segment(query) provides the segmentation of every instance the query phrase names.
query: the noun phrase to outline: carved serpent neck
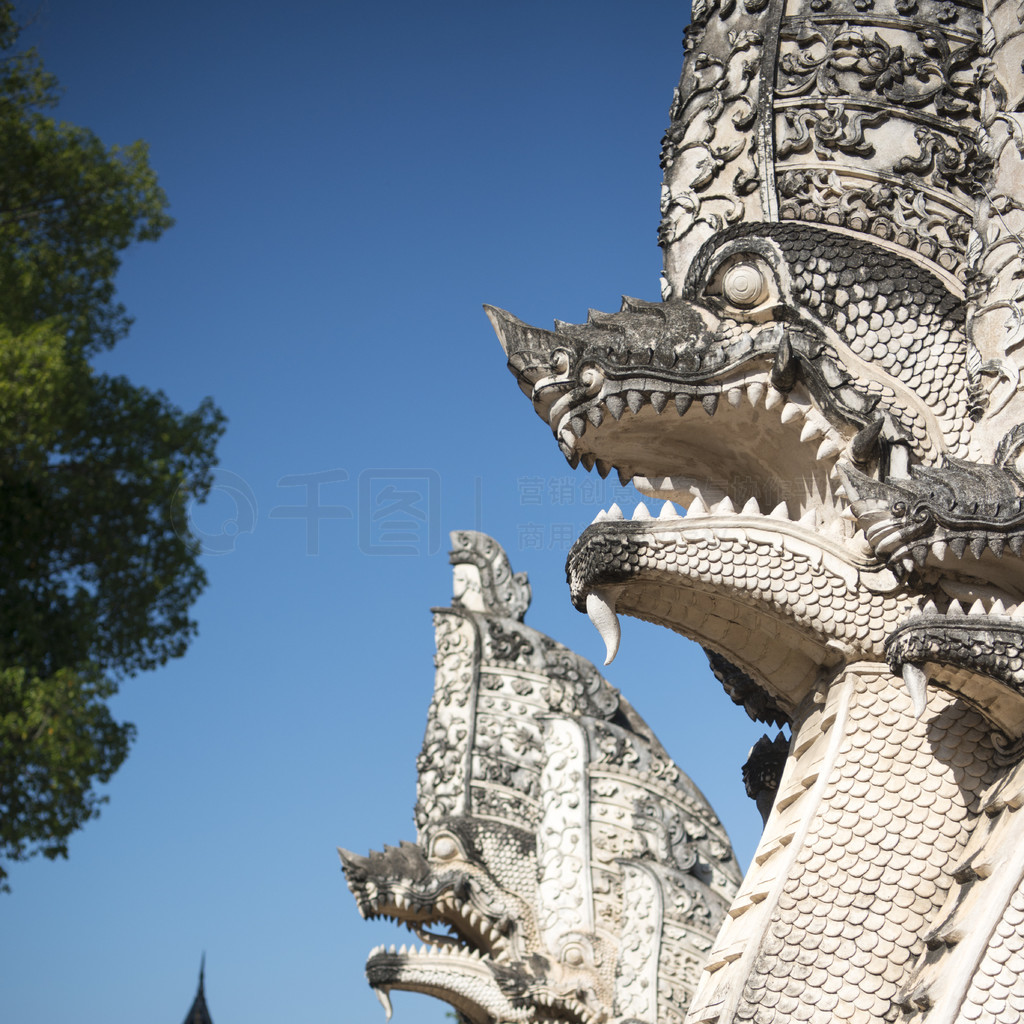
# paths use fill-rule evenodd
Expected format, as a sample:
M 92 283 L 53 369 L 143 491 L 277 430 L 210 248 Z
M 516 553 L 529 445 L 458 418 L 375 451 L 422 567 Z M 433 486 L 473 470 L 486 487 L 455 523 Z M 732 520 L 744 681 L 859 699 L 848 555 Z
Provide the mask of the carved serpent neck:
M 731 1024 L 742 1021 L 781 1022 L 889 1021 L 899 1018 L 902 994 L 911 981 L 916 958 L 925 949 L 924 930 L 933 921 L 954 881 L 953 873 L 977 815 L 978 797 L 992 774 L 989 729 L 979 715 L 944 694 L 935 694 L 924 717 L 915 719 L 900 680 L 875 662 L 847 665 L 834 679 L 819 684 L 795 715 L 793 739 L 778 795 L 748 874 L 713 949 L 686 1024 Z

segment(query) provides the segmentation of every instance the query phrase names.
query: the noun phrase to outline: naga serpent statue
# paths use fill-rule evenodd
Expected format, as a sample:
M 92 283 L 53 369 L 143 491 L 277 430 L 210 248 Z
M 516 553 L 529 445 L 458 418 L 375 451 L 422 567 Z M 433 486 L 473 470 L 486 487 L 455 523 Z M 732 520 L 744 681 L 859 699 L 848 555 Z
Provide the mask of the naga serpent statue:
M 573 603 L 592 617 L 614 658 L 620 612 L 667 626 L 711 650 L 720 677 L 744 681 L 747 707 L 792 726 L 788 757 L 760 844 L 709 955 L 685 1019 L 688 1024 L 815 1022 L 955 1024 L 1024 1021 L 1024 479 L 1024 406 L 1020 378 L 1024 342 L 1024 5 L 1003 0 L 694 0 L 683 70 L 663 148 L 663 302 L 624 299 L 621 311 L 542 331 L 489 307 L 513 373 L 571 464 L 629 480 L 657 505 L 603 511 L 572 547 L 566 567 Z
M 521 622 L 531 599 L 525 574 L 513 574 L 503 548 L 483 533 L 453 532 L 454 597 L 452 607 L 435 609 L 437 678 L 418 770 L 417 841 L 361 856 L 341 849 L 344 872 L 363 917 L 391 917 L 407 925 L 422 944 L 372 951 L 366 973 L 389 1013 L 391 989 L 424 992 L 449 1002 L 471 1024 L 558 1022 L 644 1024 L 681 1024 L 712 942 L 739 885 L 741 873 L 721 824 L 695 785 L 674 765 L 647 726 L 589 662 Z

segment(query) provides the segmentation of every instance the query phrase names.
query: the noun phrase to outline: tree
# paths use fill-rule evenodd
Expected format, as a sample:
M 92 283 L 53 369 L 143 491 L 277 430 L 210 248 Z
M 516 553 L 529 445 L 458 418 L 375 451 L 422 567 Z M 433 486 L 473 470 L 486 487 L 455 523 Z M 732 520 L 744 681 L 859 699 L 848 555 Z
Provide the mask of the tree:
M 10 0 L 0 0 L 0 624 L 0 861 L 67 856 L 69 836 L 96 814 L 105 799 L 95 788 L 109 779 L 126 757 L 135 728 L 115 721 L 106 703 L 124 679 L 183 654 L 196 628 L 188 610 L 206 582 L 195 541 L 185 527 L 187 507 L 207 495 L 224 418 L 208 398 L 191 414 L 176 408 L 165 395 L 95 371 L 89 360 L 124 337 L 131 322 L 113 294 L 121 253 L 134 242 L 156 239 L 172 223 L 143 142 L 108 149 L 91 131 L 55 119 L 59 89 L 33 49 L 16 52 L 19 32 Z M 8 874 L 0 862 L 0 889 Z

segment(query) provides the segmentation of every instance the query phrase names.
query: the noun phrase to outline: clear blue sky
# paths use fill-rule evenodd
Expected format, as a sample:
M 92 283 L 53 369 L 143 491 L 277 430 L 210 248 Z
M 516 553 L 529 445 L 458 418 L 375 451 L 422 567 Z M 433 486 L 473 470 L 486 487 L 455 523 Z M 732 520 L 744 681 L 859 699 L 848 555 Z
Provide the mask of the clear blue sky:
M 530 623 L 599 661 L 603 645 L 588 621 L 570 607 L 562 569 L 569 542 L 618 491 L 582 470 L 572 472 L 512 379 L 480 303 L 496 303 L 537 324 L 585 318 L 587 306 L 616 310 L 621 293 L 658 298 L 658 149 L 680 64 L 686 2 L 355 3 L 96 0 L 43 0 L 28 35 L 67 90 L 61 114 L 113 143 L 145 138 L 178 224 L 160 242 L 128 252 L 118 288 L 137 324 L 104 366 L 164 391 L 185 408 L 212 394 L 230 418 L 214 499 L 193 517 L 206 539 L 210 587 L 195 609 L 201 632 L 184 660 L 126 684 L 115 710 L 138 725 L 138 738 L 101 817 L 72 840 L 70 861 L 15 866 L 12 895 L 0 897 L 0 1018 L 25 1024 L 177 1024 L 192 1000 L 201 951 L 207 950 L 207 998 L 216 1024 L 380 1024 L 384 1017 L 362 974 L 367 950 L 408 934 L 360 919 L 337 866 L 336 844 L 360 851 L 414 837 L 415 764 L 433 684 L 430 606 L 449 603 L 448 530 L 475 526 L 496 535 L 534 584 Z M 695 646 L 655 627 L 626 620 L 620 657 L 608 672 L 717 807 L 745 864 L 756 842 L 758 815 L 742 790 L 739 768 L 761 730 L 728 702 Z M 369 514 L 404 487 L 431 499 L 431 519 L 403 543 Z M 396 1024 L 441 1024 L 445 1006 L 423 997 L 395 995 Z M 335 510 L 312 534 L 299 514 L 311 480 L 320 480 L 320 503 Z

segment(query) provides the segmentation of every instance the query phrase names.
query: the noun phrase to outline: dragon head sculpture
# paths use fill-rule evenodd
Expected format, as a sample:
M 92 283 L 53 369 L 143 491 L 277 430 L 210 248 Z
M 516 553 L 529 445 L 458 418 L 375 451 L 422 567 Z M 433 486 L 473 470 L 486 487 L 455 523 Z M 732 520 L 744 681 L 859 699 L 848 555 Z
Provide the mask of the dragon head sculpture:
M 616 609 L 666 624 L 718 650 L 758 681 L 785 714 L 802 700 L 815 673 L 854 656 L 885 660 L 903 670 L 921 709 L 925 677 L 973 701 L 1013 740 L 1024 734 L 1023 629 L 1014 616 L 1024 597 L 1024 480 L 1015 465 L 1024 445 L 1017 348 L 1024 337 L 1021 205 L 1011 190 L 1022 167 L 1020 60 L 1006 82 L 1013 49 L 972 4 L 898 0 L 812 0 L 808 5 L 725 1 L 695 6 L 684 69 L 664 144 L 664 302 L 624 299 L 621 311 L 542 331 L 488 306 L 511 368 L 571 464 L 618 474 L 661 505 L 655 517 L 642 504 L 629 523 L 613 508 L 583 534 L 568 561 L 574 603 L 590 609 L 613 651 Z M 787 580 L 716 572 L 707 557 L 709 540 L 748 549 L 741 561 L 765 567 L 788 551 L 831 579 L 826 619 L 814 586 L 782 587 Z
M 748 711 L 794 725 L 790 754 L 762 843 L 712 954 L 689 1022 L 887 1020 L 924 1014 L 930 1021 L 995 1020 L 969 986 L 995 948 L 1021 875 L 1012 870 L 968 899 L 965 891 L 986 875 L 964 864 L 995 856 L 988 820 L 1011 821 L 1007 791 L 1024 747 L 1024 478 L 1016 465 L 1024 445 L 1019 369 L 1024 335 L 1024 14 L 1008 3 L 949 0 L 716 0 L 694 4 L 684 66 L 663 148 L 662 302 L 623 299 L 621 311 L 543 331 L 487 306 L 513 373 L 571 464 L 632 481 L 645 498 L 628 519 L 617 506 L 601 512 L 574 545 L 566 565 L 572 601 L 592 617 L 614 658 L 620 612 L 663 624 L 711 650 L 721 677 L 745 680 Z M 980 898 L 988 913 L 971 946 L 959 943 Z
M 407 925 L 421 945 L 375 949 L 367 962 L 367 977 L 388 1008 L 391 989 L 425 992 L 448 1002 L 471 1024 L 560 1021 L 581 1023 L 681 1021 L 708 950 L 741 877 L 726 835 L 701 793 L 672 762 L 642 720 L 590 663 L 522 622 L 531 595 L 525 575 L 512 573 L 502 547 L 482 533 L 453 532 L 454 597 L 451 608 L 435 609 L 438 671 L 419 768 L 416 844 L 406 842 L 365 857 L 341 850 L 346 879 L 364 917 L 389 917 Z

